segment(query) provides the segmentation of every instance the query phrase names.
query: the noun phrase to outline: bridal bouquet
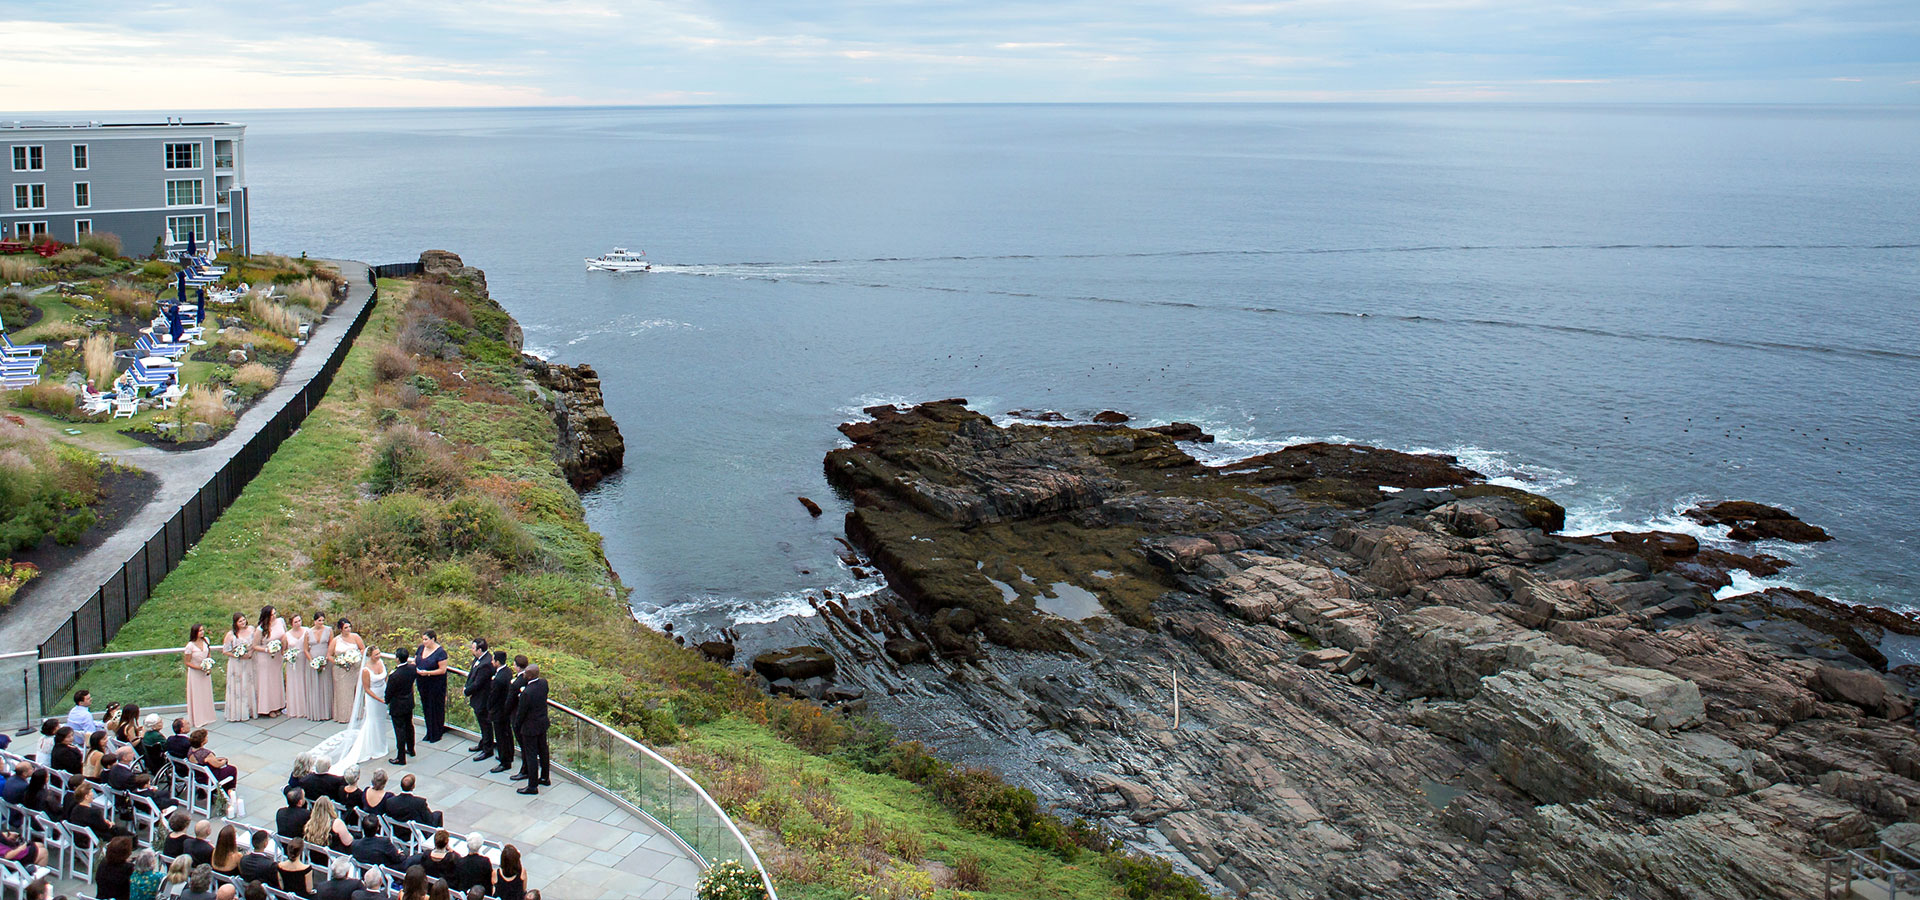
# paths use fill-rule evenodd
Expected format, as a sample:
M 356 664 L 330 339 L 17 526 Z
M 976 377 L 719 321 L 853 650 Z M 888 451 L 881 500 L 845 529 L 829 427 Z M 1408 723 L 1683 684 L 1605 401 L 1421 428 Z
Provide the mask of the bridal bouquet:
M 231 658 L 236 660 L 245 658 L 251 654 L 251 646 L 247 644 L 235 642 L 237 643 L 223 647 L 223 652 Z
M 347 647 L 334 656 L 335 663 L 343 667 L 350 667 L 359 664 L 362 659 L 360 651 L 352 647 Z
M 202 659 L 197 667 L 204 673 L 211 673 L 215 664 L 211 657 L 207 657 Z
M 327 658 L 323 656 L 318 656 L 311 658 L 310 663 L 311 668 L 317 671 L 323 669 L 327 662 Z
M 281 653 L 283 646 L 282 642 L 278 639 L 272 639 L 267 642 L 266 649 L 269 654 L 277 654 Z
M 290 647 L 285 650 L 283 657 L 286 663 L 291 663 L 296 662 L 300 652 L 297 647 Z

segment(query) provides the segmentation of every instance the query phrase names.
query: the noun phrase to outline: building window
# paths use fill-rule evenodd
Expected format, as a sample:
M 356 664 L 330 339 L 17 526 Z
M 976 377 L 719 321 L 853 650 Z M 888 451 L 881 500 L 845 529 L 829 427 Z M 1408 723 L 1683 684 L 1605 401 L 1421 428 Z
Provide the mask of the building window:
M 192 206 L 203 205 L 203 181 L 196 179 L 189 180 L 170 180 L 166 182 L 166 206 Z
M 186 243 L 190 236 L 196 241 L 204 242 L 206 235 L 206 216 L 169 216 L 166 220 L 169 243 L 180 244 Z
M 45 184 L 15 184 L 14 189 L 14 210 L 34 210 L 46 208 Z
M 165 144 L 166 168 L 170 170 L 202 168 L 202 151 L 201 144 L 197 143 L 169 143 Z
M 92 223 L 90 219 L 75 219 L 75 226 L 76 240 L 92 234 Z
M 29 241 L 48 233 L 48 223 L 43 221 L 35 222 L 16 222 L 13 226 L 15 240 Z
M 90 184 L 86 182 L 78 182 L 74 184 L 74 202 L 75 208 L 82 209 L 90 207 Z
M 43 146 L 37 145 L 12 146 L 12 167 L 14 171 L 44 171 L 44 159 Z
M 73 166 L 73 170 L 87 170 L 89 167 L 88 146 L 84 144 L 76 144 L 72 146 Z

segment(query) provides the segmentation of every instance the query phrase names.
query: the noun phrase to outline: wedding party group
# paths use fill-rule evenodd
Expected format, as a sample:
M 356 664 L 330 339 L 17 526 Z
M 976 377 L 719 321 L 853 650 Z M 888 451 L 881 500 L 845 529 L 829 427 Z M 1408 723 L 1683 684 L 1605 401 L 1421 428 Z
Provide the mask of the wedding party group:
M 425 726 L 421 741 L 437 744 L 444 737 L 449 656 L 432 629 L 421 632 L 418 647 L 395 647 L 391 662 L 343 617 L 330 626 L 325 612 L 314 612 L 310 625 L 296 612 L 290 621 L 269 604 L 252 620 L 236 612 L 218 646 L 209 642 L 204 624 L 192 625 L 183 653 L 189 725 L 198 729 L 217 720 L 212 675 L 224 655 L 226 672 L 224 714 L 228 721 L 285 716 L 343 723 L 346 727 L 325 739 L 313 752 L 336 773 L 364 761 L 394 753 L 388 762 L 402 766 L 416 751 L 415 694 Z M 481 760 L 497 759 L 496 773 L 511 768 L 516 744 L 521 748 L 522 768 L 512 779 L 527 782 L 519 792 L 532 795 L 549 782 L 547 685 L 538 668 L 521 655 L 509 666 L 505 651 L 489 651 L 484 638 L 471 643 L 475 658 L 464 692 L 478 723 L 480 742 L 469 749 Z

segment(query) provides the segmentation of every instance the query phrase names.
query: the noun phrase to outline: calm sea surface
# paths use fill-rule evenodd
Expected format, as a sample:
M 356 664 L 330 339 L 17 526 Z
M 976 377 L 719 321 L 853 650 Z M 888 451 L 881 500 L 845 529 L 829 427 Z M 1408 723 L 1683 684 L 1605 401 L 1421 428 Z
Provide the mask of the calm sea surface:
M 820 474 L 837 425 L 871 403 L 962 396 L 994 414 L 1025 407 L 1197 421 L 1228 439 L 1219 452 L 1253 453 L 1293 439 L 1338 437 L 1403 449 L 1435 448 L 1567 503 L 1577 530 L 1679 523 L 1677 511 L 1702 498 L 1742 498 L 1786 505 L 1839 536 L 1831 545 L 1781 551 L 1801 564 L 1784 581 L 1853 600 L 1919 606 L 1920 401 L 1920 110 L 1841 108 L 1298 106 L 983 107 L 245 112 L 257 247 L 388 262 L 427 247 L 452 249 L 488 271 L 494 294 L 525 324 L 529 348 L 561 361 L 594 363 L 629 442 L 626 473 L 589 496 L 590 518 L 644 617 L 687 623 L 780 616 L 802 591 L 852 583 L 833 557 L 843 509 Z M 617 244 L 646 249 L 659 268 L 648 276 L 585 274 L 580 260 Z M 818 499 L 830 512 L 810 520 L 795 496 Z

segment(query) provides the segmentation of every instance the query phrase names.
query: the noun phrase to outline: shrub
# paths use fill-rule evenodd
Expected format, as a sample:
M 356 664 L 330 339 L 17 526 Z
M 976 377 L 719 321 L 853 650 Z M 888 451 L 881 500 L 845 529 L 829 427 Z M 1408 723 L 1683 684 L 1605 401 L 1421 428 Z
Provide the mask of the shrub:
M 956 859 L 950 869 L 949 887 L 958 890 L 979 890 L 986 887 L 987 879 L 980 858 L 976 855 L 963 855 Z
M 377 446 L 368 478 L 373 494 L 382 495 L 411 490 L 438 493 L 450 493 L 465 484 L 465 465 L 445 441 L 411 425 L 400 425 L 386 430 Z
M 151 319 L 155 311 L 155 300 L 150 294 L 128 285 L 114 284 L 108 286 L 104 292 L 104 299 L 108 308 L 116 314 L 133 317 L 144 321 Z
M 701 875 L 697 892 L 698 900 L 766 900 L 767 895 L 760 876 L 737 861 L 725 860 L 711 867 Z
M 140 275 L 148 279 L 166 281 L 171 282 L 173 277 L 173 267 L 165 261 L 155 259 L 148 261 L 141 266 Z
M 38 261 L 12 257 L 0 257 L 0 282 L 8 282 L 29 283 L 35 280 L 46 270 Z
M 99 262 L 99 256 L 90 251 L 78 248 L 70 248 L 61 251 L 49 258 L 49 263 L 55 267 L 66 268 Z
M 1112 853 L 1108 856 L 1106 864 L 1109 871 L 1120 882 L 1126 897 L 1133 900 L 1210 900 L 1210 896 L 1195 879 L 1175 871 L 1169 861 L 1144 855 Z
M 91 334 L 90 329 L 73 321 L 41 322 L 34 336 L 35 340 L 49 344 L 82 339 Z
M 300 320 L 288 309 L 256 293 L 249 295 L 247 303 L 248 312 L 268 330 L 288 338 L 297 337 Z
M 77 242 L 78 246 L 94 253 L 99 257 L 110 259 L 116 259 L 122 256 L 122 241 L 118 235 L 110 232 L 101 232 L 81 236 Z
M 90 383 L 97 389 L 104 390 L 112 383 L 117 373 L 117 365 L 113 355 L 115 339 L 111 333 L 98 333 L 89 336 L 84 343 L 83 350 L 85 370 Z
M 480 586 L 479 580 L 470 566 L 458 561 L 447 561 L 433 566 L 422 579 L 422 585 L 427 591 L 437 594 L 461 594 L 470 595 L 477 592 Z
M 331 282 L 316 278 L 310 277 L 288 286 L 285 292 L 289 302 L 305 306 L 317 312 L 324 312 L 333 300 L 333 286 Z
M 372 362 L 372 371 L 377 382 L 390 382 L 413 375 L 417 371 L 417 367 L 411 356 L 393 345 L 385 345 L 377 352 Z
M 41 410 L 57 416 L 72 416 L 77 404 L 77 396 L 63 386 L 44 382 L 23 388 L 19 391 L 21 401 L 31 408 Z
M 333 564 L 342 569 L 383 577 L 425 570 L 430 564 L 463 554 L 488 557 L 514 567 L 537 558 L 539 550 L 532 538 L 491 499 L 467 494 L 445 503 L 416 493 L 397 493 L 365 505 L 328 548 Z
M 96 515 L 91 509 L 81 508 L 68 517 L 52 531 L 52 535 L 57 544 L 69 546 L 77 542 L 82 535 L 96 523 Z
M 278 383 L 280 376 L 276 370 L 257 362 L 249 362 L 235 370 L 229 383 L 233 385 L 237 392 L 247 396 L 264 392 L 271 389 Z

